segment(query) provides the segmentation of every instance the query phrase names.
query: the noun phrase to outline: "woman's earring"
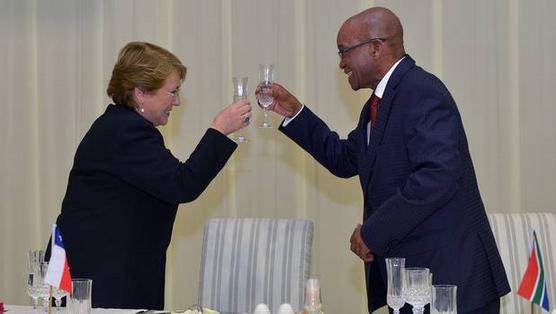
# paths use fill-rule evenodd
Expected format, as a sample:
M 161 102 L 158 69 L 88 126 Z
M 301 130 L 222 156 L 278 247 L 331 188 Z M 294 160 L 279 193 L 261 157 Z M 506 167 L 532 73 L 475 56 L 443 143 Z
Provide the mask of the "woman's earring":
M 141 114 L 142 113 L 144 113 L 144 109 L 142 106 L 140 109 Z

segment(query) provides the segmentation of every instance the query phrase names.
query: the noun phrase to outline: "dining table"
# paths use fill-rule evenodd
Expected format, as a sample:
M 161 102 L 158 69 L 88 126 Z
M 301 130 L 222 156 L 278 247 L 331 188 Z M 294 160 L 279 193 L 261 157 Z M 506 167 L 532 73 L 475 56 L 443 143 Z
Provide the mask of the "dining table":
M 91 314 L 171 314 L 176 313 L 185 314 L 184 310 L 160 310 L 134 309 L 126 309 L 104 308 L 92 308 Z M 4 312 L 7 314 L 44 314 L 42 307 L 35 309 L 31 306 L 13 305 L 4 305 Z M 52 314 L 66 314 L 66 307 L 61 307 L 58 313 L 54 306 L 52 309 Z M 218 312 L 221 314 L 249 314 L 247 313 L 238 313 Z

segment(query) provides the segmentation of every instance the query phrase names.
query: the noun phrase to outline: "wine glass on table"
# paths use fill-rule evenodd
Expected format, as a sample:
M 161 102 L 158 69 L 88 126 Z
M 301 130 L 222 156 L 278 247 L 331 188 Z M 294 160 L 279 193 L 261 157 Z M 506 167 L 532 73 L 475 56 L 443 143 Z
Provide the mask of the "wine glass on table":
M 233 77 L 232 80 L 234 90 L 233 101 L 234 103 L 242 99 L 247 99 L 247 89 L 248 77 L 243 77 L 241 78 L 237 77 Z M 239 133 L 235 139 L 236 142 L 240 143 L 244 143 L 248 142 L 248 139 L 243 135 Z
M 39 286 L 40 282 L 39 277 L 39 271 L 40 263 L 44 262 L 44 250 L 30 250 L 27 254 L 27 264 L 28 268 L 27 281 L 26 292 L 32 299 L 33 310 L 37 308 L 39 296 Z
M 394 314 L 399 314 L 401 309 L 405 303 L 403 296 L 403 291 L 405 264 L 405 258 L 399 258 L 393 257 L 391 258 L 386 258 L 387 280 L 387 303 L 389 307 L 393 309 Z
M 429 269 L 427 268 L 412 267 L 405 269 L 404 278 L 403 294 L 405 302 L 413 306 L 413 314 L 423 314 L 425 305 L 429 303 L 431 298 L 430 297 L 431 291 Z
M 48 262 L 40 262 L 38 266 L 38 271 L 35 278 L 35 286 L 38 291 L 38 296 L 43 302 L 43 306 L 45 313 L 47 313 L 50 299 L 49 289 L 49 285 L 45 283 L 45 279 L 48 267 Z
M 268 120 L 268 112 L 267 108 L 271 105 L 274 99 L 269 93 L 273 81 L 274 69 L 274 64 L 267 65 L 263 64 L 259 64 L 259 81 L 260 91 L 258 95 L 258 100 L 259 104 L 263 107 L 263 121 L 259 128 L 270 128 L 272 127 Z

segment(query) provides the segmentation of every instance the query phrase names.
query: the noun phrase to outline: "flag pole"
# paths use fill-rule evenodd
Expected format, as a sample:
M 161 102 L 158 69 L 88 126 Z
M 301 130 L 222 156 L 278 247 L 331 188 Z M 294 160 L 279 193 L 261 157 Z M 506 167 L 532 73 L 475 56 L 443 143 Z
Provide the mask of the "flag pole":
M 52 285 L 49 285 L 49 291 L 48 308 L 48 314 L 51 314 L 52 306 L 52 302 L 53 292 Z
M 535 314 L 536 310 L 535 312 L 535 304 L 531 302 L 531 314 Z

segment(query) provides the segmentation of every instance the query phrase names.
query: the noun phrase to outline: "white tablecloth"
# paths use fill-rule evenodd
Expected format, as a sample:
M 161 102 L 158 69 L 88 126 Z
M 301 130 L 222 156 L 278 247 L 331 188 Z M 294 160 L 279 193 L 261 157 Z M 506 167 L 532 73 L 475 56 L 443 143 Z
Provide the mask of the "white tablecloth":
M 17 313 L 18 314 L 45 314 L 41 306 L 37 310 L 33 310 L 32 306 L 5 305 L 5 312 L 7 309 L 7 314 Z M 147 310 L 143 310 L 133 309 L 134 310 L 126 309 L 113 309 L 97 308 L 93 308 L 91 314 L 138 314 Z M 166 314 L 171 313 L 168 311 L 154 311 L 154 314 Z M 60 314 L 66 314 L 66 310 L 63 306 L 60 310 Z M 52 309 L 52 314 L 57 314 L 55 306 Z M 235 313 L 220 313 L 223 314 L 237 314 Z M 149 311 L 149 314 L 152 314 L 152 311 Z
M 40 310 L 35 310 L 30 306 L 6 305 L 5 306 L 5 310 L 7 310 L 7 314 L 15 313 L 20 314 L 44 314 L 41 306 Z M 134 314 L 140 311 L 138 310 L 114 309 L 93 308 L 91 313 L 98 314 Z M 66 312 L 65 308 L 60 308 L 60 314 L 65 314 Z M 56 309 L 54 306 L 52 309 L 52 314 L 57 314 Z

